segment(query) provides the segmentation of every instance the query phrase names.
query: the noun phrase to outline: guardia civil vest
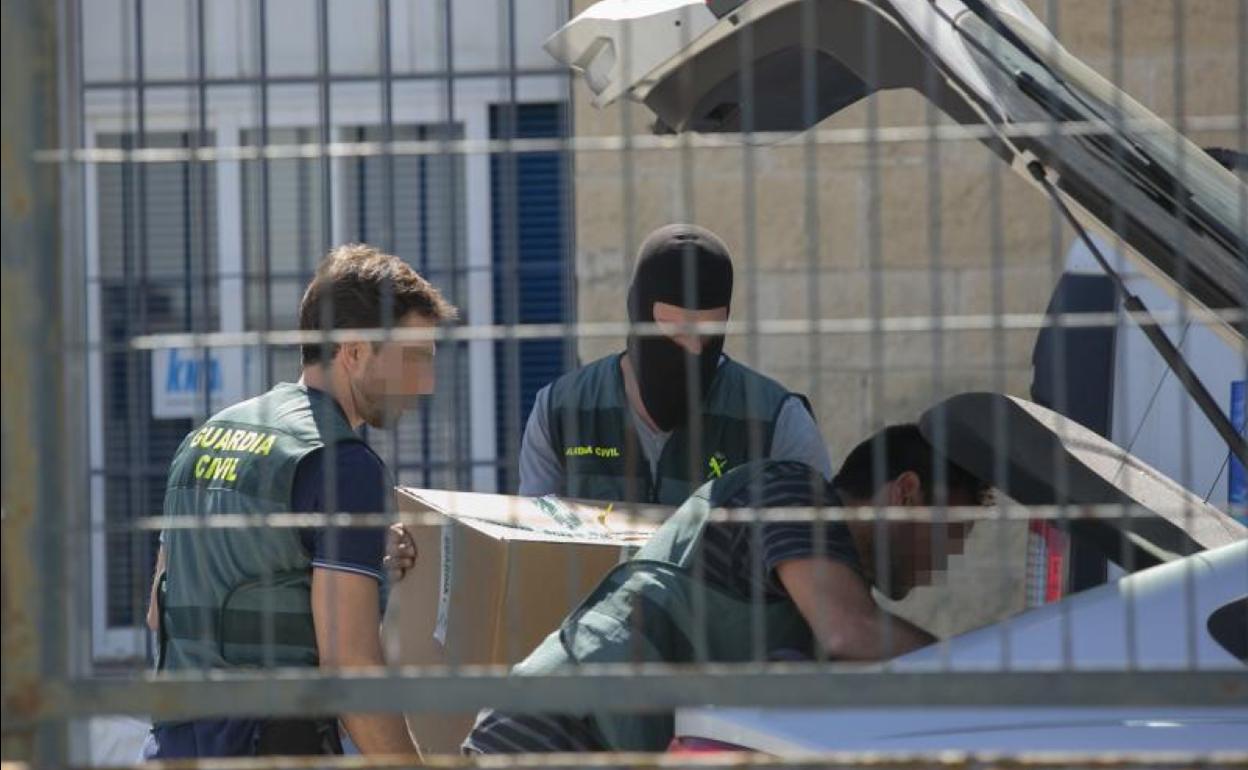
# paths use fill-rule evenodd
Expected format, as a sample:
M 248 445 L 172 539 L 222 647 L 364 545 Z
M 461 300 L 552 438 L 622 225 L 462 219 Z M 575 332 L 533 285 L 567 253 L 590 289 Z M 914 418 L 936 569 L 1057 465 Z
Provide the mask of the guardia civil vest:
M 620 354 L 602 358 L 556 380 L 550 390 L 551 437 L 553 448 L 563 465 L 565 484 L 562 494 L 573 498 L 679 505 L 706 480 L 718 478 L 732 467 L 769 457 L 777 417 L 789 398 L 806 399 L 785 389 L 781 384 L 725 357 L 716 372 L 703 403 L 700 421 L 691 417 L 687 426 L 675 428 L 663 449 L 657 467 L 657 478 L 652 477 L 650 465 L 640 450 L 620 369 Z
M 813 657 L 813 634 L 792 600 L 767 601 L 762 612 L 764 649 L 755 650 L 755 615 L 750 603 L 697 580 L 695 568 L 709 512 L 747 485 L 754 483 L 766 465 L 766 461 L 746 464 L 699 488 L 633 557 L 610 572 L 599 585 L 532 654 L 513 669 L 513 675 L 544 675 L 588 663 L 643 663 L 748 662 L 784 649 Z M 664 751 L 673 737 L 673 714 L 633 714 L 604 712 L 589 715 L 606 748 L 613 751 Z
M 311 563 L 297 528 L 259 526 L 235 529 L 165 529 L 167 568 L 160 596 L 161 640 L 160 668 L 171 669 L 255 666 L 315 666 L 318 660 L 310 597 Z M 184 440 L 173 460 L 164 501 L 166 522 L 224 514 L 264 514 L 289 512 L 296 466 L 308 453 L 328 445 L 360 440 L 330 395 L 285 382 L 263 395 L 223 410 Z

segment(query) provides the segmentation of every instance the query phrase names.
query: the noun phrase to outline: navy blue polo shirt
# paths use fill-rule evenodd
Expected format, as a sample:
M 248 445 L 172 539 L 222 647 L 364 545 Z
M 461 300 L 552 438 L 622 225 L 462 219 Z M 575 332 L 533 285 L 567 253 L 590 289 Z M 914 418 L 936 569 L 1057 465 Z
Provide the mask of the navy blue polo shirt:
M 391 509 L 393 485 L 383 464 L 373 451 L 363 444 L 352 442 L 313 451 L 299 462 L 294 479 L 291 502 L 293 512 L 311 512 L 381 513 Z M 311 558 L 313 567 L 358 573 L 383 581 L 382 564 L 385 546 L 385 529 L 369 527 L 314 527 L 301 530 L 301 539 Z M 332 454 L 336 472 L 331 489 L 325 470 L 325 461 Z

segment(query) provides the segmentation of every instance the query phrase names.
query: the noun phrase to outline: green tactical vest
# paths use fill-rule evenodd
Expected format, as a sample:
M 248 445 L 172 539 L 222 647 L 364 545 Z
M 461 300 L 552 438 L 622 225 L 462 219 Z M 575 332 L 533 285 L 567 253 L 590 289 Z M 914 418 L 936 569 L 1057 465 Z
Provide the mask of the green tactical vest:
M 297 528 L 260 526 L 234 529 L 165 529 L 167 564 L 161 601 L 161 652 L 157 668 L 172 669 L 256 666 L 315 666 L 318 660 L 310 597 L 311 563 Z M 166 521 L 223 514 L 264 514 L 290 512 L 296 466 L 308 453 L 331 444 L 360 440 L 330 395 L 285 382 L 261 396 L 223 410 L 184 440 L 173 460 L 164 503 Z
M 755 661 L 781 649 L 813 657 L 814 643 L 810 627 L 791 600 L 767 601 L 758 617 L 748 599 L 742 600 L 702 582 L 695 575 L 708 513 L 748 484 L 756 481 L 766 462 L 744 465 L 698 489 L 631 560 L 614 568 L 599 585 L 532 654 L 513 669 L 513 675 L 545 675 L 588 663 L 727 663 Z M 674 715 L 601 712 L 589 715 L 608 751 L 665 751 L 673 736 Z M 755 624 L 760 616 L 764 626 L 765 649 L 755 650 Z
M 780 384 L 726 357 L 718 368 L 704 401 L 700 422 L 690 420 L 689 425 L 702 427 L 696 434 L 686 427 L 677 427 L 670 436 L 657 463 L 657 479 L 652 478 L 650 465 L 639 449 L 617 354 L 598 360 L 553 382 L 550 392 L 551 435 L 553 448 L 563 465 L 565 484 L 562 494 L 574 498 L 673 505 L 680 505 L 705 481 L 721 477 L 730 468 L 769 457 L 776 420 L 788 398 L 806 399 L 789 391 Z

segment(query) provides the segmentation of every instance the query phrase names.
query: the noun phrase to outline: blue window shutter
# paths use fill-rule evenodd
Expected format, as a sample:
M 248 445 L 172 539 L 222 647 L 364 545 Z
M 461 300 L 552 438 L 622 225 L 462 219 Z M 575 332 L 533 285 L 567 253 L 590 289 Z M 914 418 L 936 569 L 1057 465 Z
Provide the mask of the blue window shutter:
M 569 319 L 568 274 L 568 222 L 565 158 L 558 152 L 526 152 L 491 156 L 492 234 L 495 320 L 502 324 L 561 323 Z M 495 346 L 498 456 L 504 460 L 517 456 L 522 434 L 538 390 L 564 372 L 570 348 L 564 338 L 499 343 Z M 496 139 L 556 138 L 566 136 L 566 105 L 559 103 L 493 105 L 490 112 L 491 136 Z M 519 482 L 515 467 L 505 461 L 500 465 L 499 489 L 512 492 Z

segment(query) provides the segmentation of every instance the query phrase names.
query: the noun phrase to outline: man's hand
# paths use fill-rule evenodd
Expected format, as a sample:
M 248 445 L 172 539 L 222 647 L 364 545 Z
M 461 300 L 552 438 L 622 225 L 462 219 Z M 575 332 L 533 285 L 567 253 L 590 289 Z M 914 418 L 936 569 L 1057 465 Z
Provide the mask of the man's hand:
M 414 566 L 418 555 L 415 543 L 410 533 L 400 522 L 390 526 L 387 531 L 386 544 L 386 554 L 383 560 L 383 565 L 390 580 L 396 582 L 402 579 L 408 570 Z

